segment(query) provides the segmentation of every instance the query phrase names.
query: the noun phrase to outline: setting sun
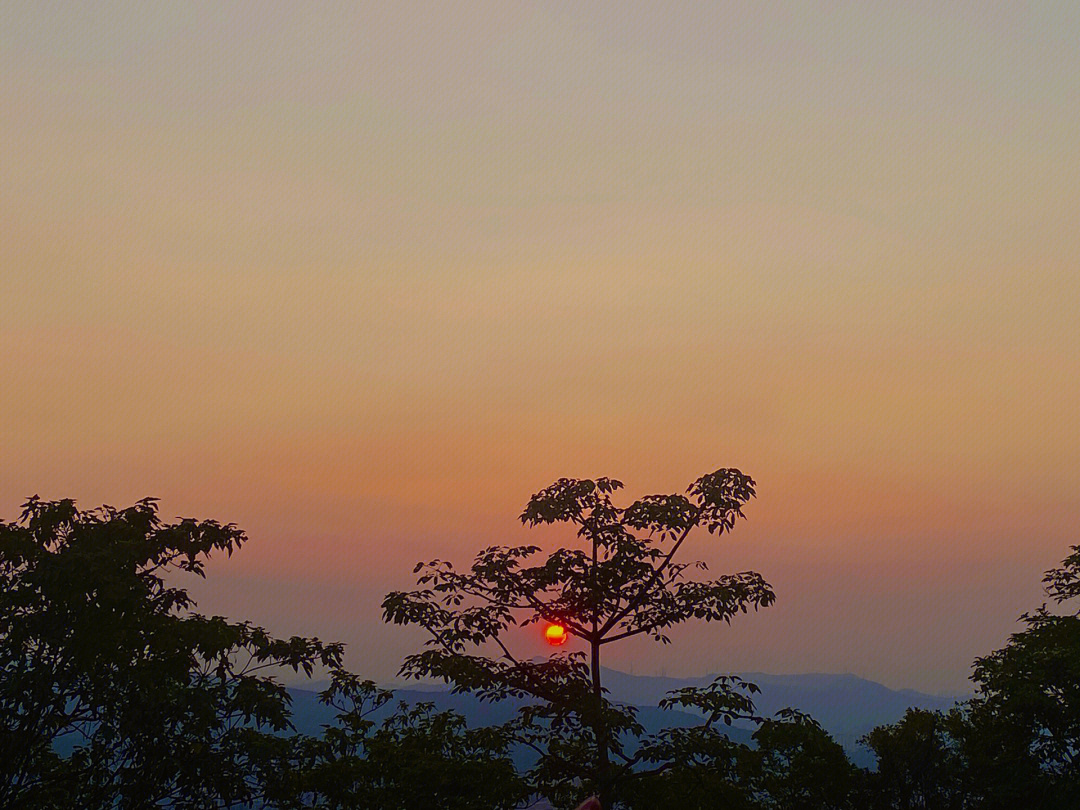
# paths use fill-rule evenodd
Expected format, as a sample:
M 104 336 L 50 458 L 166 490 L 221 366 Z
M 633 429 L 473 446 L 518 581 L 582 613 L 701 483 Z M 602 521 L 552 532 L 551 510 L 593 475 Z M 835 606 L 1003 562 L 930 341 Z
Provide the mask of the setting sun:
M 548 643 L 554 646 L 562 645 L 566 642 L 568 635 L 564 627 L 554 624 L 547 626 L 545 633 L 545 638 Z

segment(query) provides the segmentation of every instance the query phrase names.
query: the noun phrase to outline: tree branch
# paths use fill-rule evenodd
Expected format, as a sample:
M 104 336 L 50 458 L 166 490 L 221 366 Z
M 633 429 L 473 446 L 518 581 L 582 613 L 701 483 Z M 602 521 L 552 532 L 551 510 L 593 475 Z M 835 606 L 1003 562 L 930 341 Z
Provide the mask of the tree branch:
M 626 607 L 612 615 L 598 632 L 602 639 L 615 625 L 643 603 L 651 590 L 671 561 L 681 545 L 688 536 L 691 530 L 697 526 L 702 510 L 698 507 L 693 521 L 688 525 L 661 563 L 657 566 L 647 582 L 637 596 L 631 599 Z

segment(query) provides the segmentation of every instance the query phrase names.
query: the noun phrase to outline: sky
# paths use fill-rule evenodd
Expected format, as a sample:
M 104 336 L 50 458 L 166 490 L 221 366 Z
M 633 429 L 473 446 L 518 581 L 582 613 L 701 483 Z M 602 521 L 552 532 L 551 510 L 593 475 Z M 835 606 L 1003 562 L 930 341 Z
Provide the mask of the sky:
M 683 627 L 664 648 L 638 640 L 606 649 L 610 665 L 637 673 L 850 672 L 894 686 L 953 693 L 967 689 L 971 660 L 1003 644 L 1020 614 L 1042 603 L 1041 573 L 1064 558 L 1080 524 L 1080 203 L 1080 5 L 1073 3 L 559 4 L 68 4 L 0 2 L 0 518 L 13 520 L 26 496 L 73 497 L 86 507 L 159 496 L 163 515 L 231 520 L 248 532 L 250 544 L 191 586 L 201 610 L 346 643 L 352 669 L 387 683 L 424 636 L 380 621 L 383 594 L 412 586 L 413 563 L 436 556 L 464 564 L 484 545 L 533 540 L 550 549 L 574 538 L 518 524 L 528 496 L 560 477 L 612 476 L 627 482 L 626 498 L 678 490 L 717 467 L 738 467 L 758 481 L 758 496 L 733 534 L 687 542 L 713 572 L 758 570 L 777 590 L 776 605 L 727 625 Z M 517 641 L 540 654 L 539 636 Z

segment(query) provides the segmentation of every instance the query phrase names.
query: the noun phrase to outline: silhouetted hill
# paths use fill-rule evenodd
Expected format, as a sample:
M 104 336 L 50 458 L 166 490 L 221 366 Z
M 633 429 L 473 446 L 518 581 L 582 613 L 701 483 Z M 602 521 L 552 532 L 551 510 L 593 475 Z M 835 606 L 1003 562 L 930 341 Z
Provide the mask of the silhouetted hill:
M 775 675 L 764 673 L 740 673 L 740 677 L 757 684 L 762 691 L 754 698 L 760 713 L 767 716 L 787 706 L 810 714 L 845 748 L 856 763 L 865 766 L 873 765 L 873 757 L 857 743 L 858 738 L 876 726 L 897 721 L 909 707 L 937 710 L 948 709 L 965 696 L 948 697 L 931 695 L 911 690 L 892 690 L 878 683 L 849 674 L 819 674 Z M 713 680 L 714 675 L 686 678 L 635 675 L 605 668 L 602 678 L 613 700 L 639 707 L 639 718 L 649 733 L 664 728 L 696 725 L 701 719 L 687 711 L 661 711 L 656 705 L 667 692 L 687 686 L 705 686 Z M 463 715 L 472 726 L 504 723 L 514 715 L 520 702 L 484 703 L 469 695 L 454 694 L 436 684 L 419 689 L 395 689 L 395 700 L 408 703 L 433 702 L 438 710 L 453 710 Z M 320 733 L 323 725 L 333 721 L 334 712 L 319 703 L 316 692 L 292 687 L 294 718 L 298 730 L 311 734 Z M 749 742 L 751 729 L 737 727 L 727 730 L 732 739 Z M 389 704 L 371 716 L 377 721 L 389 714 L 394 704 Z M 519 758 L 523 761 L 528 758 L 523 751 Z
M 935 696 L 911 690 L 895 690 L 851 674 L 822 674 L 774 675 L 765 673 L 747 672 L 738 675 L 758 685 L 762 692 L 754 698 L 760 714 L 771 715 L 784 707 L 791 707 L 810 714 L 846 748 L 855 747 L 857 738 L 879 725 L 894 722 L 910 707 L 934 710 L 946 710 L 966 696 Z M 676 678 L 634 675 L 612 670 L 603 670 L 603 680 L 613 699 L 632 704 L 655 705 L 668 691 L 688 686 L 706 686 L 716 676 L 710 675 L 695 678 Z
M 496 725 L 512 719 L 522 701 L 509 700 L 498 703 L 483 702 L 468 694 L 454 694 L 444 689 L 419 690 L 394 689 L 395 699 L 369 715 L 369 719 L 379 722 L 391 713 L 400 701 L 410 705 L 425 702 L 433 703 L 438 711 L 452 710 L 464 716 L 470 726 Z M 333 722 L 336 711 L 320 703 L 317 692 L 295 688 L 289 688 L 293 701 L 293 722 L 299 732 L 312 735 L 321 734 L 323 727 Z M 665 728 L 694 726 L 701 722 L 700 718 L 683 711 L 665 711 L 653 706 L 641 706 L 637 717 L 649 734 Z M 529 749 L 522 748 L 514 753 L 514 759 L 519 767 L 530 767 L 536 758 Z M 740 742 L 749 743 L 751 731 L 744 729 L 724 729 L 729 737 Z

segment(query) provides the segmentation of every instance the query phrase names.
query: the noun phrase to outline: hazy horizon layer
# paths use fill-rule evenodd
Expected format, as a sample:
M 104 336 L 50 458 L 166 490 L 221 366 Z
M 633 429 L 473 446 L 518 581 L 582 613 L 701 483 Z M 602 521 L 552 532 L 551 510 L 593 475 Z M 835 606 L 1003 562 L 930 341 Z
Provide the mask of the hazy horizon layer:
M 251 545 L 192 585 L 202 610 L 347 642 L 353 669 L 384 681 L 423 638 L 379 621 L 384 593 L 411 585 L 413 563 L 439 556 L 465 565 L 483 545 L 533 539 L 550 548 L 570 537 L 522 528 L 516 519 L 531 494 L 560 476 L 622 478 L 628 496 L 681 490 L 700 474 L 731 465 L 756 477 L 760 495 L 732 536 L 687 544 L 715 572 L 757 569 L 776 587 L 776 606 L 726 625 L 676 631 L 672 646 L 614 645 L 606 664 L 643 673 L 839 671 L 929 692 L 964 691 L 972 659 L 1003 644 L 1020 613 L 1041 604 L 1040 576 L 1079 541 L 1080 222 L 1080 6 L 1070 3 L 765 6 L 597 4 L 299 5 L 0 4 L 0 102 L 0 518 L 13 519 L 26 496 L 75 497 L 86 507 L 159 495 L 164 514 L 232 520 L 250 533 Z M 530 655 L 544 651 L 535 633 L 519 641 Z

